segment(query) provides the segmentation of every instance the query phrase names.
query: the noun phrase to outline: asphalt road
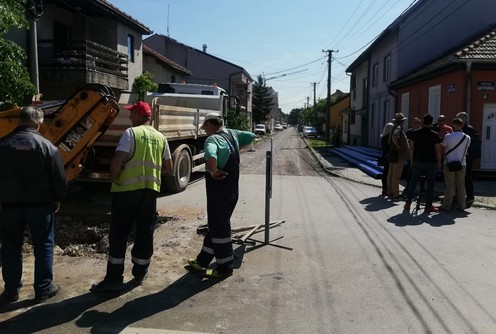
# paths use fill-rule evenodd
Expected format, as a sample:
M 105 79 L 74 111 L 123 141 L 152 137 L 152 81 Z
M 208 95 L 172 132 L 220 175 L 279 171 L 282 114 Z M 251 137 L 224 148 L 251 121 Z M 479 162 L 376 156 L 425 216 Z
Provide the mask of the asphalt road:
M 23 304 L 13 310 L 0 314 L 0 333 L 185 333 L 496 333 L 495 228 L 491 211 L 473 208 L 469 214 L 432 215 L 413 215 L 403 212 L 400 203 L 389 202 L 378 196 L 377 188 L 368 185 L 330 176 L 322 171 L 292 128 L 274 135 L 274 172 L 269 222 L 285 222 L 269 231 L 270 244 L 264 244 L 264 233 L 255 234 L 256 246 L 235 246 L 238 258 L 234 275 L 222 282 L 204 280 L 182 268 L 181 261 L 172 263 L 160 261 L 163 239 L 170 227 L 166 224 L 160 227 L 156 255 L 150 276 L 143 286 L 129 289 L 118 295 L 97 296 L 69 286 L 63 286 L 68 293 L 56 297 L 44 305 L 34 306 Z M 271 141 L 255 145 L 256 151 L 243 153 L 240 200 L 233 217 L 233 228 L 265 222 L 266 205 L 265 153 Z M 191 249 L 198 249 L 200 239 L 190 236 L 205 210 L 203 180 L 190 185 L 185 192 L 160 198 L 159 205 L 172 211 L 193 213 L 183 225 L 184 237 L 193 244 Z M 101 277 L 105 262 L 101 259 L 64 259 L 56 258 L 58 277 L 79 277 L 81 287 L 88 287 L 91 280 Z M 279 163 L 278 157 L 288 157 L 296 166 L 289 175 Z M 186 251 L 178 244 L 179 251 Z

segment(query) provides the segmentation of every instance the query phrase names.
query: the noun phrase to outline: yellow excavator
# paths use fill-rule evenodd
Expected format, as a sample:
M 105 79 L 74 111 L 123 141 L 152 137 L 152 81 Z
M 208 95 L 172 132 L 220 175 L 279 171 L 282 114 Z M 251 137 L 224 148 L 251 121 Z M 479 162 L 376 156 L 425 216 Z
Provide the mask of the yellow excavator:
M 82 88 L 65 101 L 53 112 L 49 112 L 47 107 L 39 106 L 45 112 L 45 118 L 39 132 L 57 147 L 62 157 L 64 163 L 68 181 L 75 179 L 83 168 L 88 153 L 96 141 L 107 129 L 120 111 L 114 93 L 108 86 L 97 84 L 91 84 Z M 18 119 L 21 108 L 16 108 L 5 111 L 0 111 L 0 138 L 13 131 L 18 125 Z

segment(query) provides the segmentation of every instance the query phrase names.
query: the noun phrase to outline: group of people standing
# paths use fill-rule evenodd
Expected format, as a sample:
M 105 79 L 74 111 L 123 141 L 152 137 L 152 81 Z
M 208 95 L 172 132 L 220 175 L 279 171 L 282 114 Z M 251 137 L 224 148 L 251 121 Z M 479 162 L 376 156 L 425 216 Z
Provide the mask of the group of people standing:
M 36 303 L 41 303 L 56 295 L 60 288 L 53 280 L 54 217 L 67 190 L 66 174 L 60 153 L 54 145 L 40 135 L 39 130 L 44 118 L 41 109 L 27 106 L 20 111 L 19 126 L 10 134 L 0 139 L 0 192 L 2 239 L 2 272 L 4 283 L 4 291 L 0 296 L 0 307 L 19 300 L 19 292 L 22 286 L 22 250 L 25 228 L 29 228 L 34 248 L 35 262 L 34 290 Z M 162 175 L 170 175 L 173 168 L 171 153 L 166 137 L 152 126 L 152 110 L 148 103 L 140 101 L 127 107 L 132 126 L 125 131 L 121 137 L 110 165 L 112 202 L 107 265 L 104 279 L 90 288 L 92 292 L 118 291 L 124 288 L 123 280 L 125 257 L 128 238 L 133 225 L 136 230 L 134 243 L 131 252 L 133 283 L 139 286 L 146 277 L 153 252 L 153 238 L 156 220 L 157 198 L 161 187 Z M 230 219 L 238 200 L 239 186 L 239 148 L 253 142 L 255 136 L 252 132 L 226 129 L 221 113 L 207 114 L 201 127 L 207 134 L 204 146 L 206 167 L 206 183 L 208 232 L 198 256 L 187 260 L 190 268 L 208 278 L 225 278 L 233 274 L 233 254 Z M 215 258 L 216 267 L 209 269 L 210 264 Z
M 471 206 L 474 200 L 474 191 L 472 177 L 472 167 L 474 160 L 480 158 L 480 145 L 478 133 L 468 122 L 468 115 L 464 112 L 459 112 L 452 121 L 452 126 L 447 125 L 445 116 L 440 114 L 435 125 L 431 114 L 425 114 L 422 120 L 415 117 L 412 121 L 412 128 L 405 131 L 402 125 L 406 119 L 402 113 L 396 113 L 392 122 L 386 124 L 381 135 L 382 154 L 381 158 L 384 168 L 382 179 L 382 195 L 390 197 L 394 201 L 405 200 L 404 210 L 409 210 L 418 184 L 426 185 L 425 192 L 425 212 L 450 211 L 453 199 L 456 195 L 458 209 L 462 211 Z M 434 207 L 433 202 L 436 173 L 439 169 L 443 171 L 445 188 L 445 193 L 440 207 Z M 402 175 L 405 162 L 407 162 L 406 184 L 403 194 L 399 194 L 399 181 Z

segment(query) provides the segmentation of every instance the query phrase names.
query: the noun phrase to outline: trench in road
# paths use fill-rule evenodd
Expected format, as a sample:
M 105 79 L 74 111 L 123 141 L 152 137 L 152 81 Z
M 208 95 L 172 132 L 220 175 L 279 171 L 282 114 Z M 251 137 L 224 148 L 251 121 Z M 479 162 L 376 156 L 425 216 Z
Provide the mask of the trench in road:
M 241 174 L 266 174 L 266 152 L 272 150 L 272 171 L 273 175 L 300 176 L 319 176 L 324 174 L 324 172 L 316 159 L 311 153 L 306 144 L 296 129 L 289 128 L 279 132 L 275 132 L 272 136 L 272 140 L 268 136 L 262 140 L 257 142 L 255 146 L 255 152 L 246 152 L 242 154 L 241 161 Z

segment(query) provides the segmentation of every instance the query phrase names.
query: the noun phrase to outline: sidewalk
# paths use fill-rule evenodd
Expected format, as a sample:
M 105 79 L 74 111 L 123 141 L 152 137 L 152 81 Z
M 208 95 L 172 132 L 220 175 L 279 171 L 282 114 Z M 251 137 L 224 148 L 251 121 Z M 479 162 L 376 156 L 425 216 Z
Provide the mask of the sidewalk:
M 377 180 L 369 176 L 357 168 L 353 167 L 347 162 L 331 153 L 329 149 L 325 149 L 328 151 L 318 151 L 309 145 L 308 146 L 314 155 L 318 160 L 322 167 L 329 173 L 336 176 L 345 178 L 357 182 L 370 185 L 381 189 L 381 180 Z M 475 207 L 480 207 L 493 210 L 496 210 L 496 181 L 490 180 L 474 180 L 475 201 L 473 205 Z M 435 193 L 440 194 L 444 194 L 444 188 L 442 182 L 436 182 Z M 404 180 L 401 180 L 400 189 L 400 193 L 404 187 Z M 381 192 L 378 189 L 378 194 Z

